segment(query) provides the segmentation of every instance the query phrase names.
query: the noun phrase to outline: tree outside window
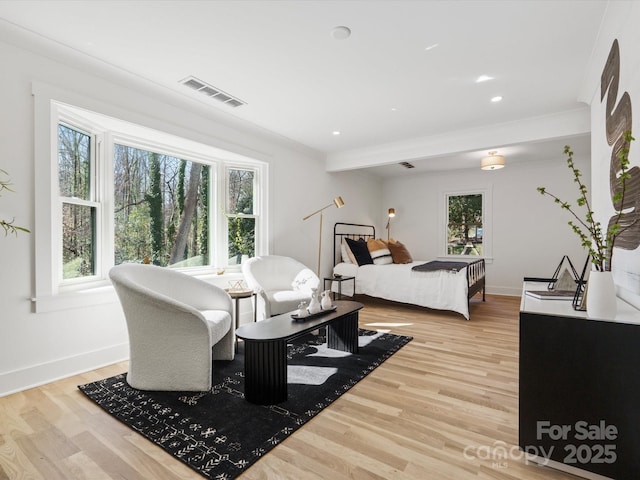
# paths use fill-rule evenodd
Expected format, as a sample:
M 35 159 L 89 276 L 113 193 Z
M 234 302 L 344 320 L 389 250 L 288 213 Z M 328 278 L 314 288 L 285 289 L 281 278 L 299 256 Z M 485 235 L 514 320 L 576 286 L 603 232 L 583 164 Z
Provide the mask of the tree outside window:
M 96 194 L 92 177 L 94 168 L 93 137 L 88 133 L 60 124 L 58 128 L 58 164 L 59 194 L 61 199 L 62 215 L 62 279 L 69 279 L 92 276 L 96 274 L 96 224 L 99 205 L 95 200 Z
M 104 281 L 110 268 L 121 263 L 152 263 L 160 266 L 182 268 L 219 266 L 237 268 L 244 257 L 254 256 L 258 247 L 266 249 L 260 239 L 265 228 L 259 213 L 266 186 L 259 183 L 265 179 L 266 164 L 249 158 L 243 159 L 222 150 L 138 126 L 130 130 L 129 123 L 56 103 L 57 174 L 55 180 L 59 203 L 51 206 L 52 215 L 58 223 L 51 235 L 52 253 L 60 259 L 49 271 L 51 282 L 45 291 L 51 292 L 60 287 L 75 290 L 83 284 Z
M 210 166 L 124 145 L 114 144 L 114 244 L 115 264 L 131 262 L 147 262 L 162 266 L 186 267 L 209 265 L 209 184 Z
M 447 255 L 466 255 L 479 256 L 483 255 L 483 194 L 447 195 Z
M 230 168 L 227 172 L 227 183 L 228 187 L 227 208 L 228 248 L 229 264 L 240 264 L 243 256 L 250 257 L 255 256 L 255 238 L 256 222 L 254 202 L 255 170 Z

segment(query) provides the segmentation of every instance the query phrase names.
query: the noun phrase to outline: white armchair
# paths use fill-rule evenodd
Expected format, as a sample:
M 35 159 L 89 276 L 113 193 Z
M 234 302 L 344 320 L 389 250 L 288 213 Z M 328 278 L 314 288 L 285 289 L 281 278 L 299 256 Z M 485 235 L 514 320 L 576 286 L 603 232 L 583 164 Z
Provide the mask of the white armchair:
M 311 299 L 312 289 L 319 287 L 319 280 L 315 273 L 303 264 L 292 258 L 284 256 L 271 255 L 251 258 L 242 264 L 242 271 L 248 286 L 257 292 L 257 315 L 259 320 L 280 314 L 295 310 L 301 301 L 307 301 Z
M 232 300 L 225 291 L 206 282 L 168 268 L 138 264 L 122 264 L 111 269 L 109 275 L 119 298 L 126 318 L 130 347 L 130 356 L 127 382 L 134 388 L 142 390 L 207 391 L 212 387 L 212 360 L 233 360 L 235 330 L 232 321 Z

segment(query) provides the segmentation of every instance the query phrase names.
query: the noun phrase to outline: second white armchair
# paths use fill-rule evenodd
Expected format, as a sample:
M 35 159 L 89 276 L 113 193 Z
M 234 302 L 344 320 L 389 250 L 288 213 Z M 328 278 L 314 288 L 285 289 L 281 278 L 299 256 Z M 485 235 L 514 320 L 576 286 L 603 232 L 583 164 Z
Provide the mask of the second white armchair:
M 258 294 L 257 316 L 259 320 L 295 310 L 301 301 L 306 301 L 310 300 L 313 288 L 317 289 L 319 285 L 319 280 L 316 274 L 300 262 L 290 257 L 271 255 L 251 258 L 242 264 L 242 271 L 249 287 L 255 290 Z

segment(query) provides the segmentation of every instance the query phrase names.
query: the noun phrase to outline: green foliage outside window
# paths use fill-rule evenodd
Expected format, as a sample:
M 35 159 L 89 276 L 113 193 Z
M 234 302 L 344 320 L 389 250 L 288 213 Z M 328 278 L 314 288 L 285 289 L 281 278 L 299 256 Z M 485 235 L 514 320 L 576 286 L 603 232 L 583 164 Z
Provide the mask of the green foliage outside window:
M 94 135 L 60 123 L 58 127 L 58 163 L 59 193 L 62 204 L 62 235 L 63 279 L 81 278 L 95 275 L 98 267 L 97 257 L 112 243 L 103 237 L 112 222 L 105 222 L 105 215 L 113 215 L 113 263 L 152 263 L 162 266 L 186 267 L 210 265 L 210 200 L 218 197 L 211 193 L 212 172 L 210 166 L 128 145 L 113 143 L 113 184 L 104 186 L 106 190 L 101 192 L 97 187 L 103 179 L 96 175 Z M 256 173 L 255 169 L 231 168 L 227 171 L 227 196 L 225 209 L 228 231 L 228 248 L 227 257 L 230 264 L 240 263 L 242 257 L 255 255 L 256 216 L 254 206 Z
M 91 145 L 92 137 L 88 134 L 61 124 L 58 128 L 58 180 L 59 194 L 62 199 L 62 243 L 63 279 L 68 279 L 91 276 L 95 274 L 96 225 L 97 205 L 93 202 L 95 194 L 91 181 L 92 167 Z
M 255 256 L 255 232 L 254 203 L 254 182 L 255 172 L 252 170 L 230 169 L 228 173 L 228 239 L 230 263 L 240 263 L 243 254 L 249 257 Z
M 465 195 L 452 195 L 448 196 L 448 226 L 447 253 L 450 255 L 482 255 L 483 226 L 482 222 L 483 216 L 482 194 L 467 194 Z
M 208 189 L 209 167 L 196 163 L 128 146 L 115 144 L 114 167 L 115 264 L 147 261 L 162 266 L 195 266 L 208 265 L 208 207 Z

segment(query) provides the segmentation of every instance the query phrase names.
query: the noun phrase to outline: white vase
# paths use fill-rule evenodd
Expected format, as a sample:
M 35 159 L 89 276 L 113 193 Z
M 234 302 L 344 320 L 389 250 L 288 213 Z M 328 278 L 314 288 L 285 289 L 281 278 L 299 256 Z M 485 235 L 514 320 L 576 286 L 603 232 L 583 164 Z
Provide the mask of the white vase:
M 319 302 L 317 294 L 317 289 L 313 288 L 312 290 L 311 288 L 312 293 L 308 308 L 309 313 L 313 315 L 319 312 L 320 312 L 321 308 L 320 302 Z
M 327 310 L 331 309 L 332 305 L 331 294 L 330 290 L 326 290 L 322 293 L 321 298 L 321 307 L 323 310 Z
M 609 320 L 615 318 L 617 311 L 617 307 L 616 292 L 612 274 L 610 271 L 591 271 L 589 275 L 588 282 L 586 305 L 587 309 L 587 315 L 591 318 Z

